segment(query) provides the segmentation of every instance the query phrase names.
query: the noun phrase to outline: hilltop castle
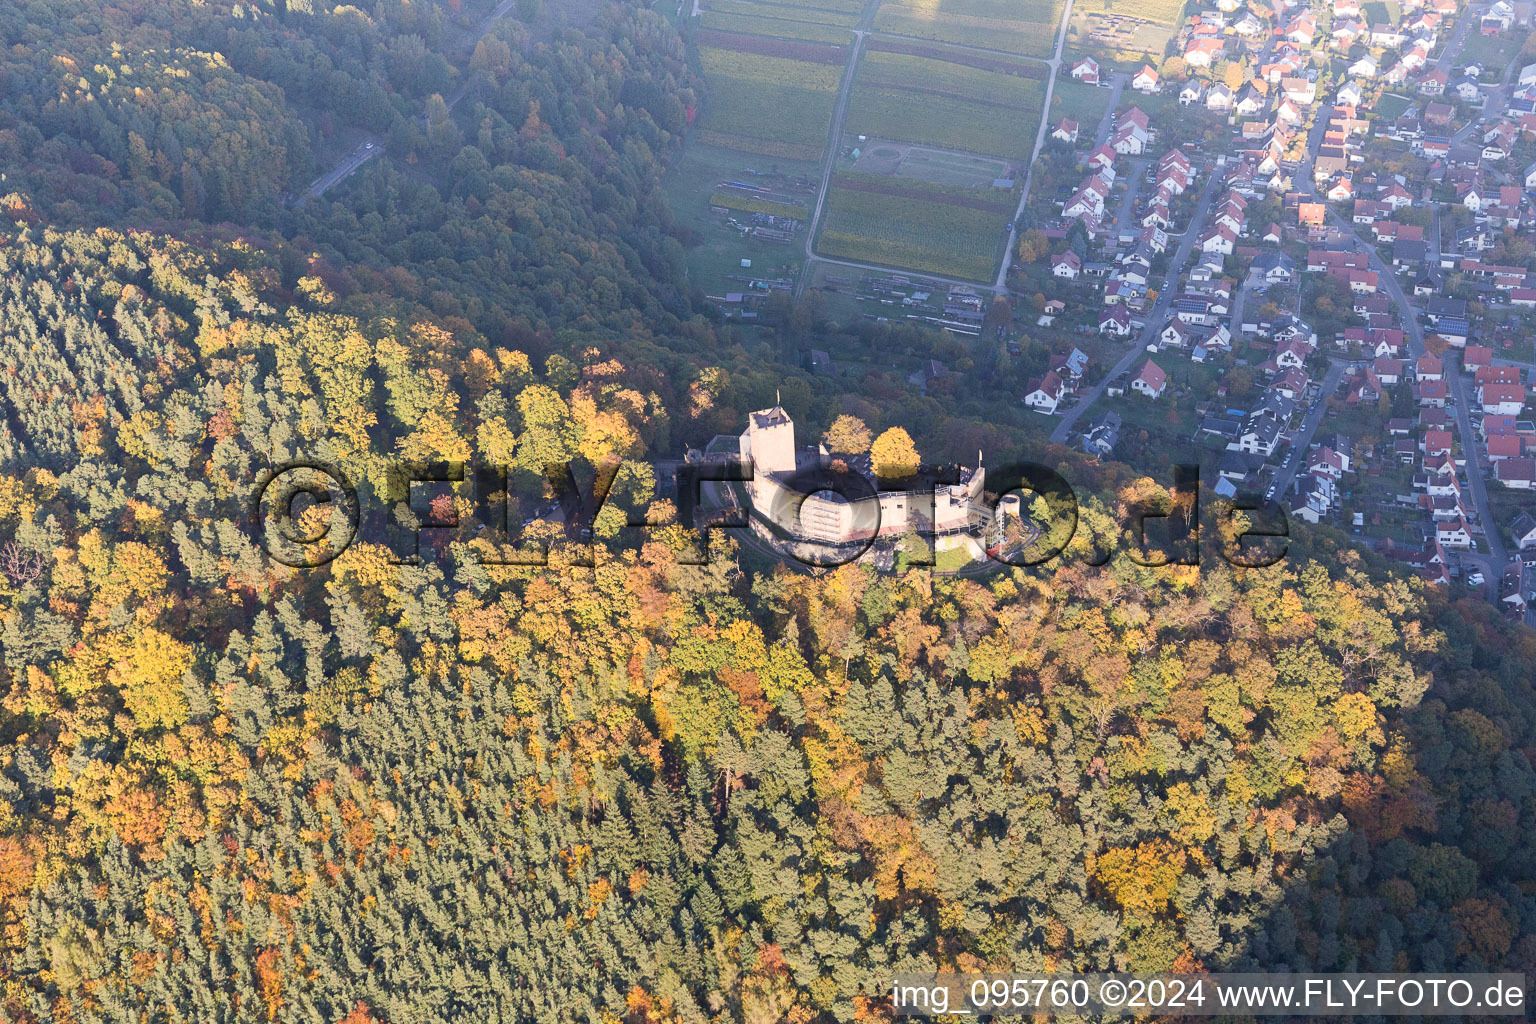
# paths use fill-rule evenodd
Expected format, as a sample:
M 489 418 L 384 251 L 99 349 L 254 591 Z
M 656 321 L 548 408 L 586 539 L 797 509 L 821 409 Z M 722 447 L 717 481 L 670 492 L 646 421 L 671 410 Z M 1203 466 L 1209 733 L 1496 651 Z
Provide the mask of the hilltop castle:
M 832 454 L 823 445 L 796 446 L 794 422 L 778 404 L 771 408 L 752 412 L 739 439 L 739 456 L 753 468 L 753 478 L 746 486 L 755 528 L 770 524 L 793 540 L 825 545 L 853 544 L 902 535 L 913 529 L 932 535 L 939 550 L 970 544 L 980 554 L 974 538 L 983 532 L 991 516 L 981 499 L 985 476 L 978 453 L 977 467 L 961 467 L 957 483 L 933 484 L 930 473 L 910 489 L 881 492 L 868 455 Z M 803 496 L 790 484 L 795 475 L 833 464 L 835 459 L 867 480 L 875 496 L 853 501 L 825 490 Z

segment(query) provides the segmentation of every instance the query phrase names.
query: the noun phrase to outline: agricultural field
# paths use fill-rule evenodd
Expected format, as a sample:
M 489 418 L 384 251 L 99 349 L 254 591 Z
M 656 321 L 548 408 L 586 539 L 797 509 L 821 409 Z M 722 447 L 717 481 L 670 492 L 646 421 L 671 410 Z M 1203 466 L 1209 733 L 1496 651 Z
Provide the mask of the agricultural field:
M 758 213 L 770 216 L 790 218 L 804 222 L 809 218 L 809 207 L 803 202 L 786 201 L 778 197 L 763 199 L 737 189 L 717 188 L 711 195 L 709 201 L 711 206 L 747 213 Z
M 783 216 L 796 216 L 795 210 L 775 209 L 749 210 L 752 201 L 739 191 L 721 185 L 735 181 L 772 187 L 776 195 L 789 196 L 811 203 L 820 171 L 814 163 L 765 158 L 691 141 L 663 182 L 663 192 L 679 224 L 688 229 L 691 239 L 686 251 L 689 282 L 711 295 L 749 291 L 748 277 L 796 276 L 801 262 L 802 246 L 778 244 L 755 236 L 711 209 L 715 205 L 741 210 L 734 215 L 737 222 L 746 221 L 753 212 L 771 212 Z M 742 258 L 753 262 L 750 270 L 739 266 Z
M 944 185 L 952 185 L 973 188 L 990 188 L 995 180 L 1010 177 L 1011 166 L 1008 161 L 965 153 L 958 153 L 912 145 L 882 142 L 866 146 L 857 160 L 851 162 L 851 169 L 860 173 L 908 178 Z
M 847 52 L 839 47 L 814 47 L 809 44 L 785 44 L 786 52 L 830 55 L 825 63 L 704 44 L 703 38 L 697 52 L 708 84 L 708 98 L 697 134 L 702 142 L 779 158 L 812 161 L 819 159 L 824 149 L 842 68 L 829 58 Z M 742 37 L 729 36 L 720 41 L 737 42 Z
M 850 97 L 844 128 L 847 133 L 993 155 L 1016 160 L 1028 159 L 1039 120 L 1043 89 L 1042 81 L 1025 75 L 1036 70 L 1032 64 L 1011 65 L 1011 73 L 913 54 L 870 51 L 861 60 Z
M 1053 52 L 1055 32 L 1064 4 L 1061 0 L 888 0 L 882 5 L 874 25 L 876 31 L 897 35 L 1036 56 L 1048 56 Z
M 849 259 L 979 281 L 990 280 L 997 267 L 1013 210 L 1012 194 L 985 190 L 935 186 L 904 179 L 900 180 L 863 175 L 841 174 L 835 176 L 828 194 L 824 223 L 817 242 L 817 251 L 824 256 Z
M 787 38 L 846 45 L 852 42 L 851 28 L 857 21 L 858 13 L 824 10 L 796 5 L 753 2 L 749 0 L 708 0 L 698 23 L 704 30 Z

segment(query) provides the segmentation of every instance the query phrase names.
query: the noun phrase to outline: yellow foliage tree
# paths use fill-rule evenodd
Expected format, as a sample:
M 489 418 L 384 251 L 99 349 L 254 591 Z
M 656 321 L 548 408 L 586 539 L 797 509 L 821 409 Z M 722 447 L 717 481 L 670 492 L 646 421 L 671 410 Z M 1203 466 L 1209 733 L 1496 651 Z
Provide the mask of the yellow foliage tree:
M 902 427 L 892 427 L 881 433 L 874 441 L 870 449 L 871 458 L 876 474 L 883 478 L 896 479 L 912 475 L 919 467 L 920 457 L 909 434 Z
M 1183 871 L 1185 853 L 1165 840 L 1125 848 L 1112 848 L 1099 856 L 1094 875 L 1117 903 L 1126 910 L 1135 914 L 1152 915 L 1164 909 L 1173 895 Z
M 832 452 L 851 454 L 862 454 L 870 449 L 872 433 L 862 420 L 854 416 L 845 414 L 837 417 L 823 436 L 823 441 Z

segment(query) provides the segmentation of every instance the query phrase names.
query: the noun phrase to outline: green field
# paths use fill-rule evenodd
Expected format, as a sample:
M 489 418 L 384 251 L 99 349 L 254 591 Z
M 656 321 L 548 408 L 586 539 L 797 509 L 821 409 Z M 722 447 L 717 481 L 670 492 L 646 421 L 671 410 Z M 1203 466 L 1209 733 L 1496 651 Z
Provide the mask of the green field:
M 1383 120 L 1394 120 L 1405 112 L 1412 101 L 1405 97 L 1391 93 L 1384 93 L 1375 105 L 1374 112 Z
M 1017 159 L 1028 159 L 1039 120 L 1043 86 L 1036 80 L 920 56 L 871 51 L 862 58 L 851 94 L 844 127 L 846 132 Z
M 1058 78 L 1053 94 L 1049 118 L 1052 124 L 1066 117 L 1079 122 L 1081 136 L 1091 137 L 1107 109 L 1111 91 L 1082 83 L 1063 75 Z
M 834 185 L 829 191 L 824 223 L 817 242 L 817 251 L 825 256 L 857 260 L 979 281 L 990 280 L 996 269 L 1003 242 L 1002 230 L 1009 218 L 1005 214 L 942 203 L 854 190 Z
M 846 45 L 851 44 L 853 36 L 850 30 L 836 25 L 776 17 L 768 17 L 706 10 L 701 15 L 700 26 L 708 30 L 743 33 Z
M 786 158 L 817 160 L 824 148 L 841 71 L 837 66 L 701 46 L 698 53 L 710 90 L 700 128 L 706 141 L 745 151 Z
M 874 25 L 876 31 L 937 41 L 1013 52 L 1025 55 L 1048 56 L 1053 52 L 1055 31 L 1064 3 L 1058 0 L 888 0 L 882 5 Z
M 1399 4 L 1394 0 L 1369 0 L 1361 5 L 1362 15 L 1367 24 L 1390 24 L 1395 25 L 1399 23 L 1401 13 Z

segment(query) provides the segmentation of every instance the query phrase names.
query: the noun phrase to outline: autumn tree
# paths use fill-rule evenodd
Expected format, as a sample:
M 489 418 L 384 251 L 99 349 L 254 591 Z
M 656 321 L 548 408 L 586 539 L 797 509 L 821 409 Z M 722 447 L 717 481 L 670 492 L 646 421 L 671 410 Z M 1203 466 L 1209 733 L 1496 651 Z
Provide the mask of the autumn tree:
M 848 454 L 861 454 L 870 450 L 872 433 L 860 418 L 850 415 L 844 414 L 838 416 L 823 435 L 822 440 L 831 452 Z
M 916 472 L 920 464 L 920 458 L 911 437 L 903 427 L 891 427 L 875 438 L 870 448 L 871 461 L 877 476 L 887 479 L 898 479 L 910 476 Z

